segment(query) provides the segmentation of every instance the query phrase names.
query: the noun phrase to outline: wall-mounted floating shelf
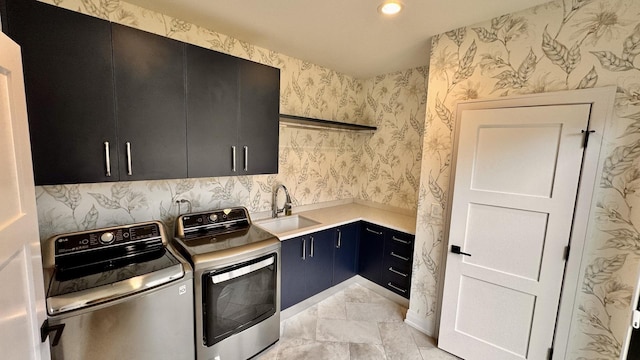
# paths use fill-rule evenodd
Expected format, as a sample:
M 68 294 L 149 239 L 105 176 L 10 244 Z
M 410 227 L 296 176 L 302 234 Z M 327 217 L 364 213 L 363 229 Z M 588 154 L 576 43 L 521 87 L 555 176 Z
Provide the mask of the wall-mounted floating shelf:
M 304 128 L 310 128 L 322 130 L 354 131 L 359 132 L 367 132 L 372 133 L 376 131 L 378 127 L 365 125 L 346 123 L 328 120 L 318 119 L 299 116 L 294 115 L 280 114 L 280 122 L 281 126 L 286 126 Z

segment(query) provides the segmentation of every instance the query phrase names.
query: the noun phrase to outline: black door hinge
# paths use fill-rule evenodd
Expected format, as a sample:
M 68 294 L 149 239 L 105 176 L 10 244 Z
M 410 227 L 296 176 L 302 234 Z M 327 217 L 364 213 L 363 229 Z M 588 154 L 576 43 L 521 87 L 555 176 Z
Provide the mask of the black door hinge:
M 565 246 L 565 248 L 563 257 L 565 261 L 568 260 L 570 251 L 570 245 L 566 245 L 568 246 Z
M 583 130 L 581 131 L 584 135 L 583 146 L 585 149 L 587 146 L 590 135 L 590 134 L 595 133 L 595 130 Z
M 549 348 L 548 351 L 547 360 L 552 360 L 553 354 L 553 348 Z
M 57 346 L 60 340 L 63 331 L 66 324 L 61 324 L 50 326 L 47 318 L 43 323 L 40 329 L 41 337 L 41 342 L 45 342 L 47 338 L 51 332 L 56 332 L 52 340 L 51 345 L 52 347 Z

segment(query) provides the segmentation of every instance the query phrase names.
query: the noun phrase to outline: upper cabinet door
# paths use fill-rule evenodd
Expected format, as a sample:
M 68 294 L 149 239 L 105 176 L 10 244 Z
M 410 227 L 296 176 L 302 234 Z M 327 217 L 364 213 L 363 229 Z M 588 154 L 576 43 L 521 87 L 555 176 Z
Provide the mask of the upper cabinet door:
M 238 130 L 238 144 L 242 153 L 239 175 L 258 174 L 274 174 L 278 172 L 279 120 L 280 69 L 245 60 L 240 60 L 240 118 Z
M 239 75 L 238 58 L 192 45 L 186 45 L 186 71 L 187 75 L 186 90 L 187 105 L 188 177 L 203 177 L 233 175 L 238 174 L 242 154 L 237 148 L 237 123 L 239 108 Z M 233 171 L 234 163 L 234 147 L 235 151 L 235 172 Z
M 114 181 L 118 181 L 118 163 L 116 133 L 114 118 L 114 94 L 111 43 L 111 27 L 109 22 L 35 1 L 12 0 L 7 2 L 7 22 L 9 34 L 22 48 L 26 93 L 35 181 L 36 185 Z M 107 171 L 107 160 L 111 162 L 111 177 Z
M 117 24 L 112 24 L 113 50 L 116 96 L 116 116 L 118 127 L 120 162 L 120 180 L 128 180 L 183 178 L 187 177 L 184 68 L 184 43 Z

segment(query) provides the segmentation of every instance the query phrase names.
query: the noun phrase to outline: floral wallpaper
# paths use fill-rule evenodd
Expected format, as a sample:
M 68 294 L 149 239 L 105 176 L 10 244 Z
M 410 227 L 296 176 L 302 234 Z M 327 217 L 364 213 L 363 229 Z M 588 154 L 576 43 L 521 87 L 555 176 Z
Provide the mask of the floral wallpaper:
M 43 0 L 47 3 L 130 26 L 280 68 L 281 72 L 281 90 L 280 109 L 282 113 L 379 126 L 375 134 L 303 129 L 288 127 L 280 127 L 279 174 L 271 175 L 67 185 L 36 187 L 41 239 L 65 232 L 158 219 L 164 221 L 171 231 L 176 216 L 189 211 L 201 211 L 228 206 L 245 206 L 252 212 L 269 211 L 271 203 L 271 193 L 275 183 L 284 183 L 288 188 L 295 206 L 343 199 L 360 198 L 414 211 L 417 207 L 421 151 L 426 104 L 427 66 L 361 80 L 302 60 L 289 57 L 177 19 L 116 0 Z
M 637 59 L 640 49 L 640 2 L 631 0 L 557 0 L 525 11 L 497 17 L 482 23 L 449 31 L 433 38 L 430 65 L 426 120 L 419 194 L 417 238 L 410 309 L 433 325 L 437 306 L 437 289 L 441 267 L 443 227 L 440 213 L 446 206 L 451 163 L 452 136 L 457 102 L 462 100 L 588 88 L 615 85 L 617 89 L 614 119 L 607 126 L 603 148 L 604 168 L 592 207 L 591 228 L 585 251 L 581 280 L 566 359 L 589 360 L 619 359 L 630 321 L 630 302 L 637 277 L 640 252 L 640 192 L 636 192 L 640 182 L 640 64 Z

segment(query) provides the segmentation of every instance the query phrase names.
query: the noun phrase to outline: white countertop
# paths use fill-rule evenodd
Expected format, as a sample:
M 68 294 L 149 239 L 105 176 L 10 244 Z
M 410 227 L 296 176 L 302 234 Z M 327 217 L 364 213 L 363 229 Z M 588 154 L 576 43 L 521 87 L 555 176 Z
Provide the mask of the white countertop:
M 319 224 L 281 233 L 274 233 L 281 241 L 319 231 L 335 227 L 362 220 L 383 226 L 392 229 L 415 235 L 416 217 L 358 203 L 350 203 L 342 205 L 331 206 L 313 210 L 298 212 L 294 211 L 293 215 L 298 215 L 313 220 Z M 259 226 L 261 222 L 272 221 L 272 219 L 256 220 L 254 223 Z

